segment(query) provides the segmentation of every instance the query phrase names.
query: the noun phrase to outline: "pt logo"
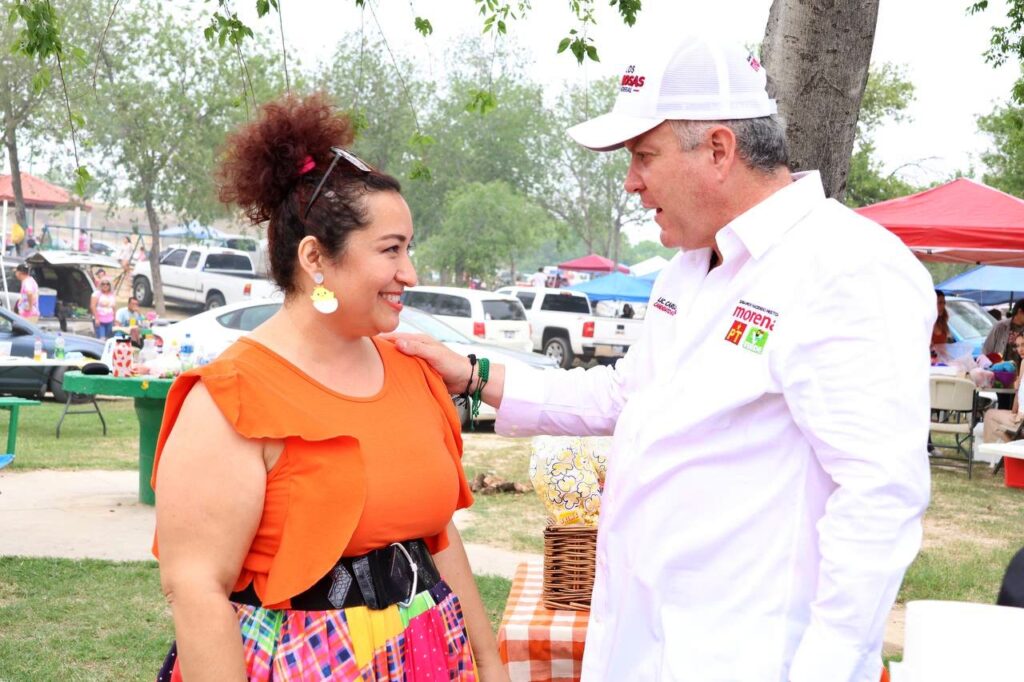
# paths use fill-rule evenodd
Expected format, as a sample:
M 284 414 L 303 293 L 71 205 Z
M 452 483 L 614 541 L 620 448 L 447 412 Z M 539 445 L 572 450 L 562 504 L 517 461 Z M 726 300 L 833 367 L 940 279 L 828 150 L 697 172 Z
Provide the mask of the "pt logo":
M 739 321 L 735 321 L 724 339 L 735 345 L 739 345 L 743 337 L 743 334 L 747 327 L 747 325 Z
M 745 349 L 759 354 L 763 352 L 766 343 L 769 335 L 766 331 L 753 327 L 748 332 L 741 346 Z

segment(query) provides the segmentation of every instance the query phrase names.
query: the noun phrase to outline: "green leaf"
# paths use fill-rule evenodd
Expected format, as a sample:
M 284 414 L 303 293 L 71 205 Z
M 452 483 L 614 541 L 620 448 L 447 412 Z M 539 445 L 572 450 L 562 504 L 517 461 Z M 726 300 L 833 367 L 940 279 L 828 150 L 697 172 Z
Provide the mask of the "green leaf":
M 84 128 L 85 124 L 85 119 L 81 114 L 74 113 L 70 114 L 70 122 L 74 127 L 79 129 Z
M 424 36 L 432 34 L 433 30 L 430 21 L 421 17 L 416 17 L 414 20 L 415 29 Z
M 596 46 L 592 45 L 588 45 L 586 48 L 587 57 L 591 60 L 595 62 L 599 62 L 600 60 L 598 56 Z
M 570 38 L 566 37 L 559 43 L 557 51 L 559 54 L 565 51 L 569 46 L 571 42 Z
M 33 77 L 31 82 L 33 92 L 37 94 L 41 93 L 49 87 L 52 81 L 52 74 L 49 68 L 45 66 L 42 66 Z
M 504 21 L 500 20 L 498 20 L 497 24 L 499 33 L 504 34 L 506 33 L 506 25 Z
M 78 166 L 74 173 L 75 180 L 74 185 L 74 192 L 80 197 L 84 197 L 89 181 L 93 179 L 85 166 Z
M 262 18 L 264 16 L 268 13 L 270 9 L 270 5 L 269 0 L 256 0 L 256 8 L 258 17 Z
M 582 64 L 584 59 L 585 51 L 586 46 L 581 39 L 575 39 L 569 48 L 576 58 L 578 63 Z

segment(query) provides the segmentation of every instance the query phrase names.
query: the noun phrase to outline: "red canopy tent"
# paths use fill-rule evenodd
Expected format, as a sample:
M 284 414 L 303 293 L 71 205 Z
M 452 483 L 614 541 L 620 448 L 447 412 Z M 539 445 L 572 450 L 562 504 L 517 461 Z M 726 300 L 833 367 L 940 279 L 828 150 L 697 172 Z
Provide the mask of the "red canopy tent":
M 21 179 L 23 196 L 26 207 L 45 209 L 79 205 L 86 210 L 91 210 L 90 206 L 81 202 L 66 190 L 27 173 L 21 173 Z M 11 175 L 0 175 L 0 201 L 6 200 L 10 202 L 14 202 L 14 195 Z
M 557 266 L 561 269 L 573 271 L 600 272 L 608 273 L 616 270 L 628 274 L 630 269 L 622 264 L 616 265 L 612 260 L 596 254 L 590 254 L 590 255 L 561 263 Z
M 961 178 L 929 190 L 857 209 L 858 213 L 881 224 L 899 237 L 921 260 L 941 262 L 1024 266 L 1024 201 L 1013 196 L 967 178 Z

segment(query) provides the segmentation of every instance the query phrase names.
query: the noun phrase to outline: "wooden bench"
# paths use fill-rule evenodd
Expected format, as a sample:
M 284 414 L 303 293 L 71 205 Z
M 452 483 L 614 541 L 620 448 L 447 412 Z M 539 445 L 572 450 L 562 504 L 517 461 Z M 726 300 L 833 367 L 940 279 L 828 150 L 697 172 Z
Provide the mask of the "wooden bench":
M 6 454 L 0 454 L 0 468 L 7 465 L 14 459 L 20 407 L 39 406 L 41 401 L 9 396 L 0 396 L 0 409 L 9 410 L 9 418 Z

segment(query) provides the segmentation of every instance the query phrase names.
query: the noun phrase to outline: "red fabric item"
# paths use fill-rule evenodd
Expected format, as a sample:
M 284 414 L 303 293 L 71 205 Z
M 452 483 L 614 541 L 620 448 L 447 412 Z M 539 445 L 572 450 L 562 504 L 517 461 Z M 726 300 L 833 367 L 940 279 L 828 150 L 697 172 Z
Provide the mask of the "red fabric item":
M 512 682 L 578 682 L 580 678 L 589 611 L 552 610 L 545 607 L 542 599 L 543 567 L 539 560 L 520 563 L 516 571 L 497 637 L 500 656 Z
M 600 272 L 611 272 L 616 269 L 620 272 L 629 274 L 629 268 L 622 265 L 616 266 L 612 260 L 596 254 L 590 254 L 590 255 L 561 263 L 557 266 L 561 269 L 575 271 Z
M 856 209 L 859 214 L 881 224 L 899 237 L 922 260 L 938 262 L 975 263 L 995 265 L 1024 266 L 1024 201 L 1013 196 L 969 179 L 961 178 L 930 190 Z

